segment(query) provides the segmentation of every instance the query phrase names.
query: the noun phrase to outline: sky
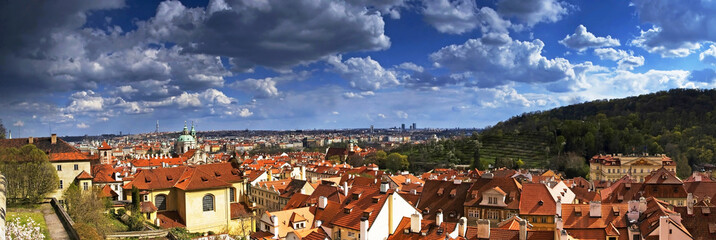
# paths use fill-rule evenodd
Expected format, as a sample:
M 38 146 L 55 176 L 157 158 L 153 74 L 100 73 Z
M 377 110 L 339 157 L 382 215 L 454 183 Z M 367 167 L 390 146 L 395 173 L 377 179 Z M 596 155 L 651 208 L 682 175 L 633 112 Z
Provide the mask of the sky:
M 36 1 L 9 0 L 0 2 L 0 118 L 15 137 L 65 135 L 154 132 L 157 120 L 161 131 L 180 131 L 185 121 L 196 123 L 197 130 L 252 129 L 284 130 L 303 129 L 385 128 L 416 123 L 419 128 L 483 128 L 525 112 L 539 111 L 591 100 L 618 98 L 677 88 L 715 88 L 716 78 L 716 1 L 644 0 L 561 1 L 557 0 L 215 0 L 204 1 L 94 0 Z

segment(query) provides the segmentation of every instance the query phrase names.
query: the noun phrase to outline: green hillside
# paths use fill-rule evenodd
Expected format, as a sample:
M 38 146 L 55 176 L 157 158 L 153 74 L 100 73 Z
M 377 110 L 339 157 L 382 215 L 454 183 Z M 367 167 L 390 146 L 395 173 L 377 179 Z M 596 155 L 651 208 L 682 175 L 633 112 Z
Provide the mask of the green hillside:
M 481 138 L 480 159 L 487 162 L 494 163 L 496 159 L 500 158 L 521 159 L 526 163 L 526 167 L 540 167 L 548 164 L 549 154 L 548 143 L 549 141 L 542 136 L 531 134 L 520 134 L 516 135 L 507 135 L 499 136 L 487 135 Z
M 549 167 L 565 171 L 570 175 L 586 175 L 585 159 L 599 153 L 641 153 L 658 154 L 665 153 L 677 162 L 678 174 L 683 177 L 689 175 L 692 168 L 716 163 L 714 152 L 716 146 L 716 90 L 675 89 L 655 93 L 621 99 L 601 100 L 572 105 L 541 112 L 526 113 L 497 124 L 482 133 L 480 139 L 483 149 L 479 152 L 486 157 L 481 160 L 499 156 L 510 156 L 511 152 L 522 154 L 529 154 L 537 149 L 530 141 L 544 144 L 548 150 L 546 160 L 531 158 L 522 158 L 529 167 L 544 164 Z M 524 140 L 524 136 L 535 136 L 533 140 Z

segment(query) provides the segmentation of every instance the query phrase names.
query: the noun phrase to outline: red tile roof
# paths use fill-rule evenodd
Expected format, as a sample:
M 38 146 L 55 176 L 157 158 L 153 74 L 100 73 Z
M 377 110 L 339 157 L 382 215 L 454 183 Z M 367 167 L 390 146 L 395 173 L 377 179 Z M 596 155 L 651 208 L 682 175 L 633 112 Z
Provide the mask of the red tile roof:
M 83 170 L 76 178 L 76 179 L 81 180 L 90 180 L 94 178 L 90 175 L 90 174 Z
M 550 194 L 547 188 L 544 184 L 536 183 L 527 183 L 522 186 L 522 193 L 520 201 L 519 206 L 520 215 L 556 215 L 556 203 Z

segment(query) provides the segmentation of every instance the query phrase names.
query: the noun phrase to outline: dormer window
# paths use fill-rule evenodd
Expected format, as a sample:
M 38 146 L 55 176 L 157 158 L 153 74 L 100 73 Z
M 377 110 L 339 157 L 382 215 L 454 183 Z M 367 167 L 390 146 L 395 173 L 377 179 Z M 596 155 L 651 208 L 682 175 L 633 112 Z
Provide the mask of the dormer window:
M 580 207 L 576 206 L 574 209 L 575 213 L 575 216 L 582 216 L 582 212 Z
M 345 207 L 344 209 L 344 213 L 346 214 L 350 214 L 352 210 L 352 207 Z
M 440 188 L 437 192 L 438 197 L 439 196 L 442 196 L 444 192 L 444 188 Z
M 539 200 L 538 203 L 538 205 L 542 206 L 544 203 L 542 200 Z
M 378 203 L 380 199 L 380 197 L 376 196 L 377 197 L 373 197 L 372 200 L 373 203 Z
M 453 198 L 456 196 L 456 189 L 452 189 L 450 192 L 450 197 Z

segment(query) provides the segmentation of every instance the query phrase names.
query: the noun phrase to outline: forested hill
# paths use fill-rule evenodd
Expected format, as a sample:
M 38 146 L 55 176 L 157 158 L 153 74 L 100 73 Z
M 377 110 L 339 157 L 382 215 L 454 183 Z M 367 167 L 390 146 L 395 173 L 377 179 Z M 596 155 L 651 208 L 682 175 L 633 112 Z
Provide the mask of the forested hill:
M 689 175 L 692 167 L 697 167 L 707 163 L 716 163 L 714 152 L 716 143 L 716 90 L 673 89 L 672 90 L 621 99 L 600 100 L 567 106 L 541 112 L 526 113 L 509 119 L 485 130 L 480 137 L 483 146 L 501 138 L 519 138 L 523 136 L 539 136 L 547 141 L 546 155 L 548 164 L 552 167 L 567 171 L 573 175 L 585 175 L 587 170 L 584 165 L 574 166 L 578 157 L 588 158 L 599 153 L 643 153 L 656 154 L 665 153 L 677 162 L 678 173 L 682 177 Z

